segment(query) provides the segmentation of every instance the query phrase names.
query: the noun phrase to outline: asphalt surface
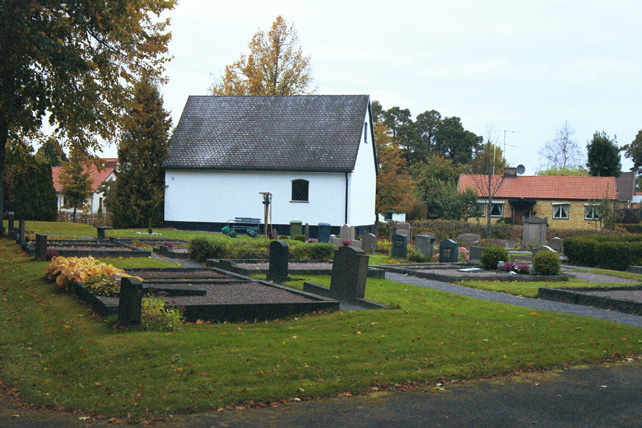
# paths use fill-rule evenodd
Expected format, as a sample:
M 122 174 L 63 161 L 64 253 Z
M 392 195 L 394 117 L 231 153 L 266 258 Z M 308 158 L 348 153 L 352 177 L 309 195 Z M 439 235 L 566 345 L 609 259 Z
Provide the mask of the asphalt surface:
M 527 374 L 451 384 L 419 390 L 402 392 L 377 392 L 363 396 L 345 397 L 293 403 L 277 408 L 260 408 L 232 411 L 186 415 L 155 423 L 160 427 L 303 427 L 318 428 L 345 427 L 545 427 L 642 427 L 642 359 L 630 360 L 622 362 Z M 642 317 L 582 306 L 513 296 L 387 272 L 386 279 L 445 291 L 465 296 L 541 310 L 576 314 L 641 327 Z M 87 415 L 21 408 L 19 402 L 0 396 L 0 427 L 103 427 L 125 422 L 101 420 Z

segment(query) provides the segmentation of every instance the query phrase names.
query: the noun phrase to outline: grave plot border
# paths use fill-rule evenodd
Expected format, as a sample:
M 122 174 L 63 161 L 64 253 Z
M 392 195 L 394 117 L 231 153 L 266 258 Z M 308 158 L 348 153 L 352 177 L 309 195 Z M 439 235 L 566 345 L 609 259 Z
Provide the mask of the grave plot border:
M 130 250 L 106 249 L 61 249 L 57 248 L 57 245 L 51 246 L 48 241 L 47 246 L 47 250 L 55 250 L 59 256 L 66 257 L 86 257 L 91 256 L 95 258 L 121 258 L 142 257 L 151 257 L 151 251 L 140 249 L 140 248 L 122 243 L 117 243 L 118 246 L 127 248 Z M 83 245 L 87 245 L 88 241 L 78 241 L 79 246 Z M 99 245 L 101 241 L 94 241 Z
M 204 321 L 223 322 L 262 321 L 288 317 L 310 312 L 338 310 L 340 305 L 339 301 L 319 295 L 269 282 L 257 280 L 232 272 L 216 268 L 132 268 L 125 271 L 167 271 L 181 271 L 185 272 L 196 271 L 213 271 L 240 280 L 259 283 L 264 286 L 278 289 L 304 297 L 311 301 L 294 303 L 286 302 L 256 303 L 236 303 L 195 305 L 185 305 L 184 316 L 187 322 L 194 322 L 199 319 Z M 73 289 L 76 294 L 93 307 L 96 312 L 102 316 L 106 316 L 110 314 L 118 314 L 118 298 L 114 297 L 97 296 L 85 289 L 83 283 L 74 283 Z M 142 283 L 145 290 L 152 288 L 159 291 L 165 291 L 172 287 L 151 280 L 147 280 Z M 196 284 L 193 288 L 198 289 L 198 282 L 190 281 Z
M 257 274 L 267 274 L 269 269 L 269 259 L 206 259 L 206 266 L 225 270 L 247 276 Z M 307 275 L 330 275 L 331 271 L 332 259 L 312 260 L 304 259 L 306 260 L 290 260 L 289 264 L 306 264 L 329 263 L 330 269 L 298 269 L 291 267 L 288 268 L 290 274 Z M 369 266 L 367 276 L 371 278 L 385 279 L 385 272 L 377 267 Z M 244 263 L 248 263 L 257 264 L 257 263 L 266 264 L 266 269 L 251 269 L 240 266 Z
M 474 266 L 467 264 L 445 264 L 428 266 L 428 265 L 412 264 L 414 265 L 379 265 L 376 267 L 386 271 L 428 279 L 452 283 L 457 283 L 463 281 L 482 281 L 521 282 L 561 282 L 566 281 L 573 276 L 565 274 L 559 275 L 541 275 L 519 274 L 495 273 L 480 274 L 479 276 L 471 277 L 465 277 L 454 275 L 449 275 L 427 272 L 424 270 L 439 269 L 452 269 L 454 270 Z M 416 270 L 418 268 L 422 269 L 422 271 Z
M 600 287 L 567 287 L 551 288 L 543 287 L 538 289 L 538 298 L 547 300 L 593 307 L 602 309 L 613 310 L 624 313 L 636 315 L 642 314 L 642 302 L 638 302 L 611 297 L 588 294 L 587 292 L 606 291 L 604 292 L 621 291 L 642 291 L 642 285 L 636 285 L 632 286 Z

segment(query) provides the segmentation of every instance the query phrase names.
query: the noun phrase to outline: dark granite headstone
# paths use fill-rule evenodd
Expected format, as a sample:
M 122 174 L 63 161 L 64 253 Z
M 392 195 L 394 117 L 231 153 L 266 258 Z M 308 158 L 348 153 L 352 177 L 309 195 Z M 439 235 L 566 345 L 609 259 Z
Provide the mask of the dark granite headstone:
M 376 252 L 376 246 L 377 238 L 374 234 L 370 233 L 367 233 L 363 235 L 361 242 L 361 248 L 364 252 L 372 254 Z
M 303 234 L 302 223 L 301 221 L 290 221 L 290 238 L 294 238 L 294 236 Z
M 36 234 L 35 255 L 36 260 L 41 261 L 47 261 L 47 235 L 43 234 Z
M 459 254 L 458 249 L 458 245 L 453 239 L 448 239 L 441 242 L 439 246 L 439 263 L 457 263 Z
M 352 299 L 364 297 L 367 275 L 369 257 L 361 250 L 347 246 L 343 246 L 335 250 L 331 276 L 331 292 L 339 298 L 345 298 Z
M 330 240 L 330 229 L 331 225 L 327 223 L 319 223 L 318 226 L 318 242 L 323 243 L 328 243 Z
M 119 312 L 118 319 L 120 326 L 125 327 L 132 325 L 140 325 L 142 313 L 142 299 L 143 295 L 142 284 L 139 279 L 125 277 L 121 279 L 121 285 L 119 297 Z
M 483 247 L 475 246 L 471 246 L 470 250 L 470 254 L 469 261 L 472 263 L 478 264 L 480 263 L 481 253 L 483 249 Z
M 415 250 L 419 251 L 424 255 L 429 257 L 433 257 L 433 245 L 436 239 L 432 236 L 426 235 L 419 235 L 415 237 Z
M 396 258 L 407 258 L 407 249 L 408 237 L 405 235 L 397 234 L 392 237 L 391 257 Z
M 102 226 L 98 226 L 97 229 L 97 239 L 100 240 L 105 240 L 105 233 L 106 231 L 111 229 L 111 227 Z
M 279 283 L 285 280 L 289 279 L 288 263 L 289 261 L 289 249 L 287 244 L 283 241 L 271 241 L 270 247 L 269 270 L 267 276 L 267 280 L 277 282 Z
M 19 224 L 18 231 L 16 237 L 16 242 L 20 244 L 22 244 L 25 240 L 25 220 L 19 220 Z

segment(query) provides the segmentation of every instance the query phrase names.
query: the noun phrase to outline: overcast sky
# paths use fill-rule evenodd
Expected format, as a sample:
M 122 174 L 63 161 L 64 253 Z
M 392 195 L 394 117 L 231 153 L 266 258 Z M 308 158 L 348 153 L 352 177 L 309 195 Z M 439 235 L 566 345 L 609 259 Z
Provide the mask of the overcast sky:
M 171 113 L 176 126 L 188 95 L 206 95 L 214 79 L 222 74 L 224 67 L 248 52 L 248 42 L 259 29 L 267 31 L 278 14 L 282 16 L 297 29 L 303 53 L 311 57 L 312 71 L 319 94 L 368 94 L 386 109 L 395 106 L 409 109 L 414 116 L 433 108 L 445 116 L 459 116 L 466 129 L 485 136 L 492 127 L 493 137 L 503 148 L 505 129 L 506 157 L 511 165 L 525 164 L 527 174 L 534 174 L 540 166 L 539 150 L 567 120 L 575 130 L 575 137 L 583 152 L 596 129 L 616 136 L 620 146 L 630 143 L 642 127 L 642 2 L 638 0 L 582 1 L 555 0 L 521 1 L 516 0 L 474 1 L 362 1 L 240 0 L 232 1 L 182 0 L 170 14 L 173 38 L 169 48 L 174 58 L 167 68 L 168 84 L 162 88 L 166 108 Z M 624 169 L 629 170 L 631 162 L 623 158 Z M 115 147 L 104 152 L 115 156 Z

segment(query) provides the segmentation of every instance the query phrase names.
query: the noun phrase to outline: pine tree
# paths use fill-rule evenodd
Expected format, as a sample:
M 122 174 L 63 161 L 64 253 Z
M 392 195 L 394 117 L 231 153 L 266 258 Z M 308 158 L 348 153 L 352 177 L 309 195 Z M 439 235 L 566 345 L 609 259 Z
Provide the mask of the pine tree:
M 163 107 L 163 101 L 158 88 L 149 80 L 143 79 L 134 86 L 134 97 L 124 124 L 124 130 L 118 147 L 118 165 L 113 199 L 111 203 L 113 214 L 113 223 L 116 228 L 148 227 L 162 225 L 164 217 L 164 171 L 161 165 L 168 153 L 171 119 L 168 113 Z

